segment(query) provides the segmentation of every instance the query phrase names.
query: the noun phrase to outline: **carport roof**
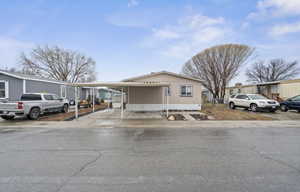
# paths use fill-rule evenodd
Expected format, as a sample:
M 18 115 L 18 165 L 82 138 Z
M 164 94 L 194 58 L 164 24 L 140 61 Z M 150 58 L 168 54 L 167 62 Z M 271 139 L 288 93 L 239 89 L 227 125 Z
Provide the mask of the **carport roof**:
M 82 87 L 105 87 L 114 88 L 131 87 L 165 87 L 170 86 L 170 84 L 165 82 L 93 82 L 89 83 L 76 83 L 72 84 L 73 86 Z

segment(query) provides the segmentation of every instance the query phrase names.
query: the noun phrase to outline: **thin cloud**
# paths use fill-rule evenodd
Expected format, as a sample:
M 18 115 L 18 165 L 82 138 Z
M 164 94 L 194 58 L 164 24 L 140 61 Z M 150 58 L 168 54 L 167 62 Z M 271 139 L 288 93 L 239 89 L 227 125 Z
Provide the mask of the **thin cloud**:
M 296 22 L 298 23 L 285 24 L 281 24 L 275 25 L 275 26 L 271 28 L 270 33 L 270 35 L 274 37 L 281 36 L 293 33 L 299 33 L 300 31 L 300 22 Z
M 174 58 L 185 59 L 195 54 L 202 49 L 220 42 L 224 42 L 228 35 L 232 34 L 232 30 L 228 28 L 224 18 L 220 17 L 210 17 L 199 14 L 193 14 L 178 19 L 176 24 L 172 25 L 168 25 L 162 26 L 158 28 L 154 28 L 150 37 L 147 38 L 143 43 L 144 46 L 158 50 L 162 55 Z
M 248 15 L 248 19 L 264 19 L 270 17 L 282 17 L 295 16 L 300 15 L 300 1 L 298 0 L 261 0 L 257 2 L 257 11 L 253 12 Z
M 134 7 L 139 5 L 139 1 L 137 0 L 130 0 L 128 1 L 128 5 L 129 9 L 130 7 Z
M 166 29 L 153 29 L 153 36 L 160 39 L 176 39 L 180 38 L 180 34 L 176 32 Z

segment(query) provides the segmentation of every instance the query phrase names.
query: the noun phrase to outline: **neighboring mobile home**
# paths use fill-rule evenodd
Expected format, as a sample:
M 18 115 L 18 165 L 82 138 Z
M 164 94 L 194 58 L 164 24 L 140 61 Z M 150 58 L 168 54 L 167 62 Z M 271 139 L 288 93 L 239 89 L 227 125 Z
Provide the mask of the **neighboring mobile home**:
M 49 93 L 56 94 L 62 98 L 66 98 L 70 100 L 75 98 L 75 91 L 74 87 L 68 85 L 66 82 L 49 79 L 37 77 L 37 76 L 23 74 L 15 72 L 11 72 L 0 70 L 0 100 L 13 101 L 19 100 L 22 94 L 27 93 Z
M 226 99 L 228 100 L 229 96 L 235 94 L 239 93 L 256 94 L 261 94 L 271 99 L 275 99 L 279 101 L 287 99 L 293 97 L 297 95 L 300 95 L 300 79 L 297 79 L 293 80 L 285 80 L 272 82 L 260 83 L 251 85 L 247 85 L 237 84 L 236 85 L 232 87 L 228 87 L 226 90 Z

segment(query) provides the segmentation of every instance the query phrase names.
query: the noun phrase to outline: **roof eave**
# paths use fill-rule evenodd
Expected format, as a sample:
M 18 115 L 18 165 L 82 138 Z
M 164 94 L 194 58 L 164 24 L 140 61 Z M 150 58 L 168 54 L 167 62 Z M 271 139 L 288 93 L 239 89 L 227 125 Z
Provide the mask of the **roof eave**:
M 199 79 L 194 78 L 179 74 L 171 72 L 163 71 L 161 72 L 156 72 L 144 75 L 138 76 L 137 77 L 129 78 L 122 80 L 122 82 L 128 82 L 144 78 L 153 76 L 163 74 L 165 74 L 173 76 L 180 78 L 183 78 L 195 81 L 202 83 L 203 81 Z
M 0 74 L 2 74 L 12 77 L 23 80 L 29 80 L 42 82 L 46 82 L 51 83 L 64 85 L 69 83 L 67 83 L 54 81 L 49 80 L 45 80 L 32 78 L 24 77 L 9 73 L 9 72 L 0 71 Z

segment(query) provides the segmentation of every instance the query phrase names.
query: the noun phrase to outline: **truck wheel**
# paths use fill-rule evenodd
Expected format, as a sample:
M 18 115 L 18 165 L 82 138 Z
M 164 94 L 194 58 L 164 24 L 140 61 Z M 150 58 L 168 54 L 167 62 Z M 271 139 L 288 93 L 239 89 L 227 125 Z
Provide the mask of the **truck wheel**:
M 250 107 L 251 111 L 253 112 L 257 112 L 257 105 L 255 104 L 251 104 Z
M 37 120 L 39 118 L 40 114 L 40 109 L 36 107 L 34 108 L 32 108 L 28 116 L 29 119 L 32 120 Z
M 13 120 L 14 118 L 14 116 L 1 116 L 2 119 L 7 120 Z
M 281 105 L 280 107 L 281 111 L 286 112 L 288 111 L 288 107 L 285 105 Z
M 62 107 L 62 112 L 65 113 L 67 113 L 69 111 L 69 107 L 68 104 L 64 104 L 63 109 Z
M 232 102 L 229 103 L 229 108 L 231 109 L 235 109 L 235 104 Z

